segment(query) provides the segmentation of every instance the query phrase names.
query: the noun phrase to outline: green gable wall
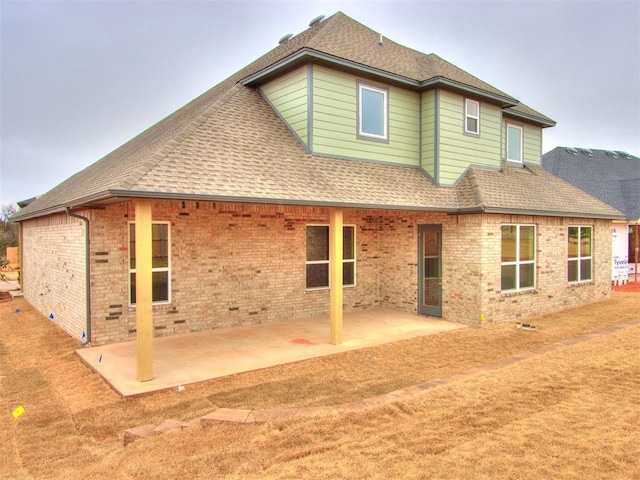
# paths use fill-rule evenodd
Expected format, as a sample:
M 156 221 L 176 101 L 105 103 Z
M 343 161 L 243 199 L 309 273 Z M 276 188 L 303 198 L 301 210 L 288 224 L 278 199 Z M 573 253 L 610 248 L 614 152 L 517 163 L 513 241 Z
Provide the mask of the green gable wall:
M 313 134 L 312 149 L 314 154 L 326 155 L 357 159 L 379 161 L 411 166 L 419 166 L 420 138 L 420 94 L 398 88 L 375 84 L 389 89 L 389 142 L 380 142 L 357 138 L 357 81 L 362 79 L 356 76 L 326 68 L 322 66 L 313 65 Z
M 306 65 L 286 74 L 262 86 L 261 91 L 288 125 L 298 136 L 305 145 L 309 146 L 308 129 L 308 71 Z
M 422 139 L 421 158 L 421 166 L 432 178 L 436 179 L 435 150 L 436 112 L 435 106 L 436 96 L 434 89 L 426 92 L 422 93 L 421 102 Z
M 470 165 L 500 168 L 501 113 L 501 107 L 484 102 L 480 102 L 480 136 L 464 134 L 464 96 L 444 90 L 439 90 L 438 113 L 439 130 L 438 135 L 438 180 L 440 185 L 453 185 Z

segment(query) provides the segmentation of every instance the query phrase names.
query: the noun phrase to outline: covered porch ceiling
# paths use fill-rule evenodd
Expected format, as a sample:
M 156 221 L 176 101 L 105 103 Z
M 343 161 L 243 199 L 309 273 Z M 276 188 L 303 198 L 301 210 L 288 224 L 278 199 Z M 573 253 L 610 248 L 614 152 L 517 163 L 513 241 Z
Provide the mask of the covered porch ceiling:
M 83 361 L 98 373 L 120 394 L 126 397 L 140 395 L 184 386 L 230 375 L 397 341 L 462 328 L 463 325 L 438 319 L 384 309 L 372 309 L 344 314 L 344 342 L 340 345 L 329 344 L 329 315 L 274 323 L 225 328 L 209 331 L 154 339 L 154 379 L 140 383 L 136 378 L 136 341 L 80 349 L 76 351 Z

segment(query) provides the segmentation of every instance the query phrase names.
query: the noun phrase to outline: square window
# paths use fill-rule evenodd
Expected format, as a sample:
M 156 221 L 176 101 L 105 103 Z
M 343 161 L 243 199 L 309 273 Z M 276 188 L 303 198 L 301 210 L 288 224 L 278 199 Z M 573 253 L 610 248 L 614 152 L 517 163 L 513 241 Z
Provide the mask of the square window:
M 523 128 L 519 126 L 508 124 L 507 127 L 507 160 L 512 162 L 523 163 Z
M 369 139 L 388 140 L 388 90 L 368 85 L 362 83 L 358 83 L 358 136 Z
M 329 258 L 329 226 L 325 225 L 308 225 L 306 231 L 306 289 L 317 289 L 328 288 L 330 283 L 329 280 L 330 267 Z M 355 250 L 355 226 L 343 226 L 343 286 L 355 286 L 356 255 Z
M 584 282 L 592 280 L 592 227 L 588 226 L 568 227 L 567 266 L 567 279 L 569 283 L 575 283 Z
M 501 291 L 512 291 L 529 290 L 535 288 L 536 258 L 536 230 L 535 226 L 529 225 L 502 225 L 501 230 Z
M 469 99 L 465 99 L 465 133 L 479 135 L 480 131 L 480 103 L 477 101 Z

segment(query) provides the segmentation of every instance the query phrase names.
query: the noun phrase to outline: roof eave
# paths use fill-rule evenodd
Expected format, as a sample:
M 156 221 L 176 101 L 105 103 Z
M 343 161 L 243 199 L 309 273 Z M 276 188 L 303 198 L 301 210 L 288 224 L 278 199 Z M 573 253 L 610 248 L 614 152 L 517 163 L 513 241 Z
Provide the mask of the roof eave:
M 390 210 L 417 211 L 427 211 L 445 213 L 453 213 L 457 211 L 457 207 L 439 207 L 420 205 L 407 205 L 336 201 L 314 200 L 295 198 L 261 197 L 250 197 L 226 195 L 220 195 L 185 193 L 142 191 L 118 190 L 110 190 L 114 197 L 131 199 L 138 198 L 149 198 L 163 200 L 205 201 L 212 202 L 239 203 L 301 206 L 322 207 L 354 208 L 361 209 Z
M 485 207 L 484 210 L 486 213 L 519 215 L 544 216 L 556 217 L 579 218 L 586 218 L 612 220 L 620 220 L 626 218 L 622 213 L 613 214 L 586 212 L 547 211 L 543 210 L 513 209 L 509 209 L 489 207 Z
M 520 112 L 507 108 L 503 113 L 508 116 L 514 117 L 533 123 L 537 124 L 544 128 L 550 127 L 554 127 L 556 124 L 556 122 L 552 120 L 547 118 L 543 118 L 525 113 L 524 112 Z
M 500 95 L 475 87 L 440 76 L 438 76 L 419 82 L 420 87 L 424 89 L 435 87 L 446 87 L 476 96 L 499 103 L 503 108 L 518 105 L 519 103 L 516 99 L 506 96 Z

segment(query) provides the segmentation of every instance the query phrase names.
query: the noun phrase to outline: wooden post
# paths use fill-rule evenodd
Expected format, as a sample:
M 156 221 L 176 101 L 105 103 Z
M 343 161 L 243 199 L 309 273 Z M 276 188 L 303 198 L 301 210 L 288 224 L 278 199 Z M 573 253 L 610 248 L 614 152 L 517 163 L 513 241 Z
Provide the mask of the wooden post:
M 343 214 L 342 210 L 332 209 L 330 213 L 329 241 L 330 279 L 330 343 L 336 345 L 342 344 L 343 340 Z
M 150 201 L 145 200 L 136 202 L 135 217 L 136 292 L 137 364 L 137 380 L 141 382 L 151 380 L 153 376 L 153 326 L 152 303 L 152 210 Z

